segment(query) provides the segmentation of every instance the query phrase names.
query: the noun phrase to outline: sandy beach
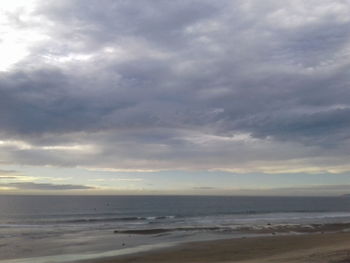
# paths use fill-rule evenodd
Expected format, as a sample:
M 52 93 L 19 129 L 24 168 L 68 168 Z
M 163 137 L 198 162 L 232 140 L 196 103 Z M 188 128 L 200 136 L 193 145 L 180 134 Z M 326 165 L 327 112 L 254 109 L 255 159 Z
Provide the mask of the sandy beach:
M 166 249 L 112 258 L 102 260 L 92 261 L 95 263 L 114 263 L 159 262 L 169 263 L 190 262 L 206 263 L 213 262 L 267 263 L 267 262 L 290 263 L 341 263 L 350 262 L 350 233 L 342 232 L 337 233 L 292 235 L 256 237 L 232 239 L 189 243 Z

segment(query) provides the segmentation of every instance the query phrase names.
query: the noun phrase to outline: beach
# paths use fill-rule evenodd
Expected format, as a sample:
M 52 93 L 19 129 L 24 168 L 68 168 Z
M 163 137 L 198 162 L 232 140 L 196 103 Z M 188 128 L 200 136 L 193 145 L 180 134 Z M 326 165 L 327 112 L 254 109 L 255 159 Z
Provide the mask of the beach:
M 222 240 L 195 242 L 184 244 L 170 248 L 128 255 L 112 258 L 90 261 L 82 261 L 82 263 L 135 263 L 162 262 L 166 263 L 193 262 L 203 263 L 216 262 L 262 263 L 274 262 L 279 263 L 343 263 L 350 262 L 350 233 L 344 232 L 339 232 L 335 233 L 322 233 L 311 234 L 275 236 L 275 235 L 260 237 L 238 238 L 226 240 Z

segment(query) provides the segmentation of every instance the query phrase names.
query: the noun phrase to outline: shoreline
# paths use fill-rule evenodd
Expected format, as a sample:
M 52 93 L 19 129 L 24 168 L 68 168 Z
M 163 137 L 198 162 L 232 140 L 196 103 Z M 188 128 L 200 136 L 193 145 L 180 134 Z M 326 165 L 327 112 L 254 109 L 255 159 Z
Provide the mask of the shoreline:
M 247 237 L 208 241 L 204 241 L 185 243 L 171 247 L 159 249 L 154 249 L 149 251 L 108 258 L 78 261 L 80 263 L 135 263 L 141 262 L 148 263 L 154 262 L 175 263 L 183 262 L 188 263 L 228 262 L 251 263 L 266 263 L 270 262 L 283 263 L 332 263 L 341 263 L 350 262 L 350 232 L 337 232 L 335 233 L 310 233 L 295 235 L 276 235 L 256 237 Z

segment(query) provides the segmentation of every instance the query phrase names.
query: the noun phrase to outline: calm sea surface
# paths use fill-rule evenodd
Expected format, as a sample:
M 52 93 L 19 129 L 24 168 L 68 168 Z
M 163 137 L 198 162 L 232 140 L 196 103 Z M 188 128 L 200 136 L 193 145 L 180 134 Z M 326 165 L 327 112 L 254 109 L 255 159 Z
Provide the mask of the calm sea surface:
M 76 259 L 80 259 L 114 255 L 182 242 L 220 238 L 230 238 L 246 234 L 238 229 L 258 228 L 267 224 L 295 224 L 305 225 L 309 224 L 344 223 L 350 222 L 350 197 L 230 197 L 196 196 L 0 196 L 0 262 L 26 262 L 30 263 L 61 262 L 71 262 Z M 141 232 L 154 229 L 168 230 L 160 233 Z M 128 233 L 114 233 L 115 230 Z

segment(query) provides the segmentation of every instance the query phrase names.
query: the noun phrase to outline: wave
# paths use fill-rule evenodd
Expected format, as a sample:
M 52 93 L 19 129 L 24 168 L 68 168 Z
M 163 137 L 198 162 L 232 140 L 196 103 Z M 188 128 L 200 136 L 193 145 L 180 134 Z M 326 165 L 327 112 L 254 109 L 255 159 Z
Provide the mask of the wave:
M 249 226 L 245 225 L 225 226 L 210 226 L 204 227 L 200 226 L 196 227 L 191 226 L 189 227 L 163 228 L 132 229 L 122 229 L 112 231 L 116 234 L 124 234 L 147 235 L 151 235 L 162 234 L 171 232 L 200 231 L 205 231 L 228 232 L 258 234 L 272 234 L 299 233 L 320 233 L 327 232 L 350 231 L 350 223 L 335 223 L 313 224 L 273 224 L 269 223 L 264 225 L 253 225 Z
M 155 216 L 153 217 L 116 217 L 108 218 L 110 217 L 100 218 L 84 218 L 68 220 L 61 221 L 59 222 L 70 223 L 85 223 L 104 222 L 109 222 L 128 221 L 145 221 L 160 220 L 171 219 L 177 217 L 175 216 Z
M 19 218 L 14 220 L 0 222 L 0 228 L 13 225 L 31 226 L 64 225 L 72 224 L 76 225 L 91 224 L 96 224 L 125 222 L 125 224 L 134 222 L 138 224 L 142 224 L 175 223 L 179 223 L 192 222 L 192 224 L 207 224 L 209 221 L 218 224 L 227 224 L 252 223 L 256 221 L 273 221 L 271 222 L 286 220 L 296 222 L 302 220 L 309 220 L 313 219 L 317 220 L 328 219 L 333 220 L 344 218 L 350 218 L 350 212 L 314 212 L 298 210 L 297 211 L 279 212 L 263 212 L 248 210 L 242 212 L 215 214 L 217 215 L 199 215 L 195 216 L 187 215 L 169 215 L 147 216 L 101 216 L 101 214 L 96 214 L 95 216 L 77 215 L 74 217 L 59 217 L 55 218 L 51 217 L 33 218 Z
M 158 234 L 169 232 L 182 231 L 215 231 L 229 228 L 225 227 L 179 227 L 177 228 L 163 228 L 139 229 L 135 229 L 115 230 L 114 233 L 117 234 L 139 234 L 144 235 L 151 234 L 149 235 Z
M 26 226 L 38 225 L 57 224 L 80 224 L 112 222 L 124 222 L 141 221 L 150 222 L 159 221 L 168 219 L 172 219 L 176 218 L 176 216 L 170 215 L 168 216 L 159 216 L 141 217 L 137 216 L 123 217 L 98 217 L 80 218 L 68 219 L 64 218 L 60 219 L 56 219 L 54 220 L 50 218 L 46 219 L 36 220 L 27 220 L 21 224 L 17 223 L 19 222 L 9 222 L 5 224 L 1 224 L 0 227 L 11 226 L 21 226 L 19 225 Z

